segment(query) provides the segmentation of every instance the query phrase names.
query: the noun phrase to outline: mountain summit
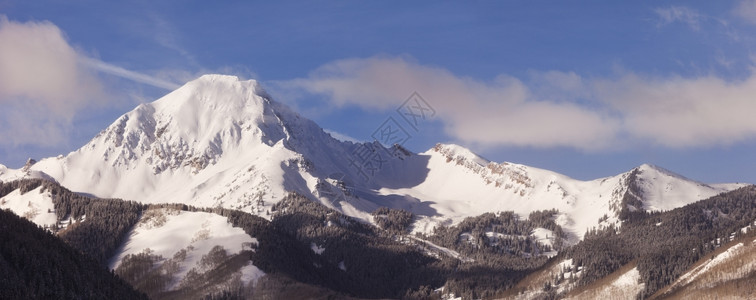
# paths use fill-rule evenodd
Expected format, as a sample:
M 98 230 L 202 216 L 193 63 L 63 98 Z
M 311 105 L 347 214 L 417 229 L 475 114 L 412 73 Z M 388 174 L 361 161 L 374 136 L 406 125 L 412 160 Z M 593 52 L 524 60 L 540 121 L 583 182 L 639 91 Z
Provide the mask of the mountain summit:
M 287 137 L 281 121 L 271 107 L 270 101 L 264 97 L 264 93 L 256 81 L 240 81 L 237 77 L 217 75 L 206 75 L 189 83 L 155 102 L 141 105 L 134 110 L 124 115 L 97 136 L 79 152 L 83 152 L 94 149 L 115 167 L 122 165 L 128 167 L 136 167 L 135 162 L 143 162 L 152 167 L 153 173 L 157 174 L 172 169 L 188 166 L 197 172 L 214 163 L 226 152 L 244 145 L 259 143 L 270 145 Z
M 300 140 L 330 138 L 322 130 L 278 103 L 272 102 L 255 80 L 243 81 L 233 76 L 205 75 L 185 85 L 152 103 L 142 104 L 120 117 L 83 147 L 64 157 L 44 159 L 32 169 L 50 176 L 71 189 L 101 197 L 114 197 L 151 203 L 160 202 L 180 202 L 200 206 L 219 206 L 251 209 L 253 201 L 260 204 L 260 211 L 264 210 L 262 203 L 271 204 L 292 187 L 285 183 L 285 173 L 305 167 L 303 156 L 291 150 L 296 145 L 291 134 L 296 134 Z
M 709 185 L 696 182 L 657 167 L 644 165 L 619 175 L 588 181 L 579 181 L 554 172 L 507 162 L 492 162 L 459 145 L 439 144 L 423 153 L 413 153 L 399 146 L 387 149 L 376 143 L 355 143 L 336 140 L 311 121 L 271 99 L 255 80 L 244 81 L 232 76 L 206 75 L 188 83 L 154 102 L 142 104 L 120 117 L 83 147 L 65 156 L 44 159 L 22 170 L 9 170 L 0 166 L 0 179 L 5 180 L 24 177 L 52 178 L 71 190 L 96 196 L 135 200 L 146 203 L 182 203 L 202 207 L 221 207 L 237 209 L 268 217 L 271 206 L 293 191 L 367 222 L 373 222 L 370 213 L 383 206 L 408 210 L 417 215 L 414 231 L 427 232 L 439 224 L 454 224 L 468 217 L 490 212 L 511 211 L 524 215 L 537 210 L 557 209 L 560 213 L 557 221 L 578 240 L 587 228 L 621 224 L 624 212 L 642 210 L 667 210 L 735 188 L 742 185 Z M 378 158 L 369 173 L 356 162 L 359 156 Z

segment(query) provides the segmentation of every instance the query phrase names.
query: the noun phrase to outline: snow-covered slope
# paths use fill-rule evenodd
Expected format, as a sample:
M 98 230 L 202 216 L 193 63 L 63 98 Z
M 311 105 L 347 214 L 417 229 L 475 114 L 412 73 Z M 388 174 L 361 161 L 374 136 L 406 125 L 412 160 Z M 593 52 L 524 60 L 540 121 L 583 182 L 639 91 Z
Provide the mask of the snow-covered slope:
M 627 271 L 621 270 L 606 277 L 611 280 L 595 287 L 591 287 L 576 295 L 567 297 L 566 299 L 578 300 L 581 299 L 629 299 L 627 300 L 637 299 L 637 295 L 643 291 L 645 285 L 640 281 L 641 277 L 637 268 L 633 268 Z
M 158 266 L 170 264 L 171 276 L 171 282 L 166 286 L 166 290 L 173 290 L 186 283 L 187 274 L 193 270 L 197 272 L 205 271 L 202 261 L 203 257 L 211 256 L 214 248 L 218 252 L 220 246 L 227 256 L 237 255 L 244 250 L 252 251 L 253 247 L 257 247 L 257 240 L 246 234 L 243 229 L 234 227 L 229 224 L 226 218 L 213 213 L 180 211 L 166 208 L 149 210 L 142 217 L 137 225 L 132 231 L 123 248 L 111 262 L 111 269 L 117 270 L 126 256 L 147 252 L 165 258 L 158 262 Z M 234 271 L 239 279 L 247 286 L 265 274 L 250 262 L 246 261 L 245 265 Z
M 751 236 L 734 243 L 730 243 L 701 260 L 669 286 L 656 293 L 659 298 L 700 299 L 748 299 L 753 298 L 756 288 L 753 284 L 754 276 L 754 270 L 756 270 L 756 241 Z
M 557 208 L 560 212 L 558 221 L 577 241 L 587 228 L 619 222 L 618 217 L 628 193 L 644 204 L 642 209 L 667 210 L 732 189 L 739 185 L 705 185 L 655 167 L 644 165 L 622 174 L 590 181 L 580 181 L 549 171 L 517 164 L 491 162 L 460 146 L 440 144 L 425 152 L 416 154 L 397 146 L 387 150 L 376 143 L 358 144 L 336 140 L 315 124 L 271 99 L 255 81 L 243 81 L 233 76 L 205 75 L 154 102 L 141 105 L 122 116 L 83 147 L 65 156 L 44 159 L 19 171 L 0 168 L 0 181 L 28 177 L 50 177 L 72 190 L 97 196 L 129 199 L 149 203 L 179 202 L 202 207 L 218 206 L 240 209 L 269 218 L 270 206 L 280 200 L 286 192 L 295 191 L 347 214 L 368 221 L 372 220 L 369 213 L 381 206 L 406 209 L 418 216 L 414 231 L 428 231 L 440 224 L 453 224 L 467 217 L 489 212 L 512 210 L 524 216 L 533 211 Z M 371 168 L 359 157 L 368 157 Z
M 57 221 L 52 196 L 49 191 L 42 192 L 41 186 L 33 190 L 23 193 L 17 189 L 6 195 L 0 199 L 0 209 L 8 209 L 40 226 L 45 227 L 53 226 Z

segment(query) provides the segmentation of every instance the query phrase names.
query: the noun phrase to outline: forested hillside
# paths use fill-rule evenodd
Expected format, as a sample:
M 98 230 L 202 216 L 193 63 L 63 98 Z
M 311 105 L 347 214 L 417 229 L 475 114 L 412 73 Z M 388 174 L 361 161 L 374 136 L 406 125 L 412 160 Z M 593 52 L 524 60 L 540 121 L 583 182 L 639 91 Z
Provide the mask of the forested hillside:
M 272 221 L 242 211 L 220 208 L 199 208 L 181 204 L 146 205 L 115 199 L 95 199 L 73 193 L 53 182 L 42 180 L 23 180 L 0 184 L 0 198 L 17 189 L 26 192 L 38 189 L 51 193 L 59 222 L 45 231 L 7 211 L 2 214 L 2 267 L 10 285 L 1 291 L 10 297 L 36 297 L 55 294 L 99 296 L 108 294 L 135 295 L 120 279 L 105 269 L 108 260 L 121 251 L 125 240 L 141 218 L 159 218 L 156 212 L 162 209 L 218 214 L 257 242 L 238 254 L 231 254 L 219 245 L 199 261 L 207 270 L 195 272 L 175 289 L 166 289 L 172 284 L 176 257 L 163 257 L 147 252 L 126 256 L 116 273 L 137 288 L 157 299 L 246 297 L 306 298 L 311 294 L 326 298 L 439 298 L 446 293 L 469 299 L 503 297 L 528 298 L 560 298 L 598 290 L 609 281 L 635 274 L 638 297 L 646 298 L 669 286 L 724 244 L 756 232 L 750 227 L 756 219 L 756 187 L 749 186 L 666 212 L 634 213 L 618 227 L 588 230 L 583 241 L 573 246 L 565 246 L 563 229 L 554 221 L 559 211 L 537 211 L 526 217 L 509 212 L 490 213 L 468 218 L 454 226 L 439 226 L 429 235 L 408 233 L 416 216 L 405 210 L 381 208 L 372 213 L 376 226 L 345 215 L 296 193 L 289 194 L 271 208 Z M 250 261 L 266 274 L 253 285 L 229 284 L 229 276 Z M 85 274 L 100 274 L 94 281 Z M 74 282 L 64 282 L 69 276 Z
M 529 291 L 544 297 L 560 297 L 574 294 L 569 292 L 571 288 L 580 291 L 584 287 L 599 282 L 605 282 L 605 278 L 622 267 L 632 263 L 638 272 L 639 280 L 636 284 L 643 285 L 642 291 L 637 297 L 646 298 L 675 281 L 698 261 L 707 257 L 720 246 L 730 241 L 744 236 L 751 235 L 755 232 L 751 226 L 756 218 L 756 187 L 749 186 L 666 212 L 636 214 L 622 224 L 621 228 L 610 227 L 603 230 L 592 230 L 586 233 L 585 239 L 578 244 L 565 250 L 551 262 L 570 262 L 557 269 L 548 279 L 537 284 L 533 282 L 522 282 L 518 284 L 518 293 Z M 531 276 L 529 280 L 536 278 Z
M 56 216 L 59 222 L 49 229 L 57 233 L 58 237 L 83 253 L 95 259 L 102 264 L 106 264 L 124 240 L 129 231 L 136 223 L 144 206 L 134 201 L 125 201 L 118 199 L 95 199 L 72 192 L 56 183 L 40 179 L 25 179 L 6 183 L 0 183 L 0 198 L 17 189 L 23 193 L 28 192 L 42 186 L 41 192 L 47 192 L 51 193 Z
M 146 296 L 135 291 L 125 282 L 94 260 L 82 254 L 47 231 L 9 211 L 0 210 L 0 273 L 3 277 L 0 281 L 0 299 L 146 299 Z

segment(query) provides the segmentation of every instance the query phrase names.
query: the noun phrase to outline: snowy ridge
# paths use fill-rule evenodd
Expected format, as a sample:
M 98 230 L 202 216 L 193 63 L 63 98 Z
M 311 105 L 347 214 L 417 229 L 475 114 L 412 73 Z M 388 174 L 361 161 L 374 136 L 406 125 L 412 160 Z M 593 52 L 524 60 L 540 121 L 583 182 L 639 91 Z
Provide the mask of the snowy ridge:
M 550 171 L 507 162 L 492 162 L 461 146 L 441 143 L 426 152 L 414 154 L 399 146 L 387 150 L 376 142 L 364 143 L 343 142 L 333 138 L 316 124 L 270 98 L 256 81 L 244 81 L 232 76 L 204 75 L 154 102 L 140 105 L 122 116 L 83 147 L 65 156 L 43 159 L 27 168 L 15 170 L 0 167 L 0 181 L 30 177 L 49 178 L 74 191 L 105 197 L 135 200 L 146 203 L 183 203 L 200 207 L 222 207 L 242 210 L 270 219 L 270 207 L 292 190 L 351 216 L 372 222 L 371 212 L 381 206 L 410 210 L 417 216 L 413 231 L 430 232 L 434 226 L 455 224 L 466 217 L 500 211 L 514 211 L 524 217 L 536 210 L 559 209 L 558 221 L 572 237 L 570 242 L 576 242 L 588 228 L 621 224 L 619 217 L 625 195 L 632 192 L 647 210 L 668 210 L 736 188 L 744 185 L 708 185 L 696 182 L 657 167 L 644 165 L 619 175 L 588 181 L 581 181 Z M 372 149 L 372 154 L 384 153 L 378 170 L 367 176 L 365 171 L 355 167 L 354 153 L 362 147 Z
M 450 224 L 458 222 L 468 216 L 480 215 L 486 212 L 512 210 L 525 217 L 532 211 L 556 208 L 561 212 L 557 222 L 573 234 L 572 242 L 576 242 L 588 228 L 620 224 L 619 216 L 626 193 L 633 193 L 628 189 L 636 180 L 641 187 L 640 196 L 642 201 L 649 201 L 644 210 L 665 210 L 691 203 L 744 185 L 705 185 L 668 172 L 659 172 L 645 165 L 615 176 L 589 181 L 579 181 L 551 171 L 506 162 L 500 163 L 480 161 L 479 156 L 459 155 L 458 147 L 439 144 L 418 157 L 429 157 L 427 166 L 429 171 L 425 181 L 411 188 L 399 189 L 384 188 L 380 190 L 383 195 L 400 194 L 409 195 L 417 199 L 429 199 L 434 202 L 432 206 L 437 212 L 437 216 L 422 217 L 416 225 L 415 231 L 428 231 L 437 224 Z
M 432 149 L 435 151 L 440 153 L 446 157 L 448 161 L 470 162 L 482 166 L 486 166 L 491 162 L 488 160 L 479 156 L 468 149 L 458 145 L 452 144 L 438 144 Z

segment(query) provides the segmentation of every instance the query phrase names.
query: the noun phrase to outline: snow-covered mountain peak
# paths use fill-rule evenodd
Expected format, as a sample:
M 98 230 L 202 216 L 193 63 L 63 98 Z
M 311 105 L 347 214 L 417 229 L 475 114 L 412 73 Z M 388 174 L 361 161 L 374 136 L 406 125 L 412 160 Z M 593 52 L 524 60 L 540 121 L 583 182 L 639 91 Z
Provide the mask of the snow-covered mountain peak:
M 265 93 L 254 80 L 242 81 L 233 76 L 217 75 L 205 75 L 185 85 L 152 103 L 142 104 L 130 112 L 122 116 L 79 151 L 88 152 L 95 152 L 111 162 L 113 166 L 123 165 L 129 167 L 136 161 L 143 161 L 152 166 L 155 173 L 190 165 L 197 171 L 215 162 L 220 155 L 243 144 L 247 147 L 252 147 L 256 144 L 272 145 L 287 137 L 284 127 Z
M 261 99 L 268 96 L 255 80 L 241 80 L 235 76 L 211 74 L 209 75 L 204 75 L 188 83 L 164 97 L 152 103 L 158 110 L 162 110 L 170 113 L 172 108 L 179 109 L 189 106 L 200 108 L 211 108 L 207 112 L 223 113 L 232 112 L 236 109 L 251 106 L 256 106 L 261 105 Z
M 720 193 L 743 187 L 746 184 L 708 184 L 699 182 L 685 177 L 663 168 L 649 164 L 644 164 L 626 173 L 629 177 L 628 186 L 631 192 L 641 200 L 643 208 L 648 211 L 665 211 L 680 207 L 698 200 L 706 199 Z
M 190 82 L 154 102 L 142 104 L 120 117 L 83 147 L 65 156 L 44 159 L 30 167 L 29 173 L 22 170 L 4 173 L 3 178 L 38 177 L 50 177 L 68 188 L 100 197 L 113 197 L 148 202 L 180 202 L 202 206 L 251 207 L 256 200 L 256 210 L 264 211 L 263 204 L 270 205 L 292 187 L 284 183 L 283 172 L 296 171 L 307 163 L 301 154 L 291 150 L 302 142 L 293 142 L 295 132 L 300 137 L 310 136 L 323 141 L 318 134 L 326 135 L 310 121 L 301 117 L 281 104 L 272 101 L 255 80 L 243 81 L 234 76 L 206 75 Z
M 691 181 L 702 184 L 704 184 L 696 181 L 661 167 L 651 164 L 645 163 L 633 169 L 633 170 L 637 170 L 639 177 L 645 180 L 654 180 L 660 177 L 669 177 L 674 178 L 685 181 Z

